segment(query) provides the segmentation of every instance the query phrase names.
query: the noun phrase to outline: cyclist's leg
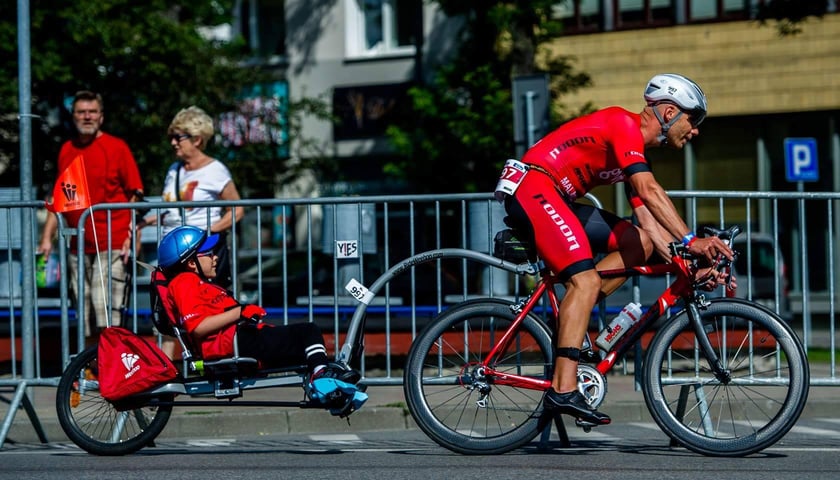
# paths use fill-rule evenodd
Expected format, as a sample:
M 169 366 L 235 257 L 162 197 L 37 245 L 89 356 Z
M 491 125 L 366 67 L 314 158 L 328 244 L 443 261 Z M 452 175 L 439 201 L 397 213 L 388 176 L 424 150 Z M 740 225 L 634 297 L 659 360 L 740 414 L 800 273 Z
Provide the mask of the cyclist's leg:
M 293 366 L 302 364 L 306 364 L 311 373 L 318 367 L 326 366 L 328 362 L 323 338 L 316 324 L 306 322 L 280 326 L 267 324 L 259 325 L 240 325 L 237 330 L 239 351 L 241 355 L 258 359 L 266 366 L 271 367 Z
M 597 424 L 609 423 L 608 416 L 589 410 L 585 400 L 577 389 L 577 370 L 579 358 L 579 348 L 600 290 L 600 278 L 597 274 L 588 239 L 581 223 L 564 199 L 557 193 L 550 179 L 543 175 L 528 175 L 521 184 L 515 195 L 515 201 L 508 203 L 508 214 L 519 217 L 526 215 L 533 228 L 536 250 L 552 271 L 557 272 L 560 279 L 566 285 L 566 293 L 558 311 L 556 347 L 557 351 L 552 389 L 547 393 L 545 406 Z
M 644 265 L 653 252 L 653 245 L 648 235 L 640 228 L 608 211 L 584 204 L 572 204 L 572 209 L 581 222 L 591 245 L 593 252 L 606 254 L 596 265 L 596 270 L 622 269 L 629 266 Z M 599 298 L 604 298 L 620 287 L 625 281 L 626 277 L 603 279 L 601 283 L 601 294 Z
M 555 370 L 551 390 L 545 395 L 545 406 L 558 412 L 568 414 L 587 422 L 598 425 L 610 423 L 610 419 L 607 415 L 592 409 L 578 388 L 578 379 L 577 375 L 580 356 L 580 349 L 569 345 L 580 345 L 580 339 L 585 335 L 592 309 L 600 287 L 600 278 L 593 267 L 573 275 L 565 282 L 566 293 L 559 307 L 559 321 L 555 355 Z

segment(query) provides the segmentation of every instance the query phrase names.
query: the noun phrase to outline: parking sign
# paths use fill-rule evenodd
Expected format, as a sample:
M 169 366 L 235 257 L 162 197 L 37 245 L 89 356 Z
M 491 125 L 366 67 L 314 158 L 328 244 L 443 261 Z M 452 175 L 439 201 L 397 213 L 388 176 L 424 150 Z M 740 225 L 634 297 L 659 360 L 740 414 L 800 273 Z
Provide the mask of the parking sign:
M 816 138 L 787 138 L 784 140 L 786 171 L 786 179 L 790 182 L 813 182 L 818 181 L 819 177 Z

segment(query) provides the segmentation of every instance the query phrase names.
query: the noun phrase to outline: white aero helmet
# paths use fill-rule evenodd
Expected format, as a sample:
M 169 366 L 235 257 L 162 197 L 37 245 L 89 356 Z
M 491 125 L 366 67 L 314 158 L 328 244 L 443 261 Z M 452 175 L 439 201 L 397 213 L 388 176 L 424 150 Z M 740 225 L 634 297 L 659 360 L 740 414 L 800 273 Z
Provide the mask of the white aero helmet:
M 693 81 L 683 75 L 666 73 L 654 76 L 648 83 L 644 93 L 644 97 L 648 105 L 652 106 L 663 102 L 675 104 L 690 115 L 694 126 L 700 125 L 707 113 L 707 104 L 706 97 L 701 88 Z
M 658 139 L 663 145 L 667 143 L 667 133 L 671 126 L 679 119 L 683 112 L 687 113 L 692 126 L 696 128 L 704 120 L 707 113 L 707 104 L 705 95 L 700 87 L 693 81 L 684 76 L 677 74 L 658 74 L 649 81 L 644 92 L 644 97 L 648 106 L 654 106 L 661 103 L 668 103 L 676 105 L 681 109 L 681 113 L 676 116 L 669 122 L 665 122 L 658 110 L 654 108 L 653 112 L 661 125 L 661 132 Z

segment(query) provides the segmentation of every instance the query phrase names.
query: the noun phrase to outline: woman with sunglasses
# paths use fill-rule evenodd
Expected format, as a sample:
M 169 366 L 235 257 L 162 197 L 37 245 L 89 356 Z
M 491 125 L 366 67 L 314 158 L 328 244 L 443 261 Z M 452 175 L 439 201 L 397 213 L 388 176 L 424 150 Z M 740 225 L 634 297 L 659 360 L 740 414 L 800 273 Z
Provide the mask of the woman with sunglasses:
M 169 168 L 166 174 L 162 195 L 163 202 L 191 201 L 240 200 L 240 195 L 230 172 L 224 163 L 208 155 L 205 151 L 215 133 L 213 119 L 202 109 L 196 106 L 190 106 L 179 111 L 169 125 L 167 138 L 177 159 Z M 235 221 L 239 221 L 244 215 L 244 208 L 239 206 L 233 208 L 213 205 L 208 207 L 171 208 L 158 214 L 148 216 L 138 223 L 138 228 L 161 223 L 163 236 L 182 225 L 192 225 L 219 234 L 220 238 L 214 250 L 217 260 L 216 275 L 212 283 L 228 289 L 232 282 L 229 250 L 226 235 Z M 174 339 L 165 337 L 162 348 L 171 358 L 175 349 Z
M 200 107 L 190 106 L 179 111 L 173 119 L 168 129 L 168 139 L 177 159 L 169 168 L 166 174 L 162 195 L 163 201 L 196 201 L 239 200 L 240 196 L 229 169 L 220 161 L 204 153 L 215 132 L 212 118 Z M 144 219 L 144 225 L 151 225 L 160 221 L 164 235 L 181 225 L 192 225 L 223 235 L 215 252 L 219 258 L 219 263 L 215 283 L 226 288 L 231 284 L 230 264 L 225 235 L 235 222 L 242 218 L 245 210 L 241 207 L 229 207 L 212 206 L 206 207 L 171 208 L 157 216 L 151 216 Z

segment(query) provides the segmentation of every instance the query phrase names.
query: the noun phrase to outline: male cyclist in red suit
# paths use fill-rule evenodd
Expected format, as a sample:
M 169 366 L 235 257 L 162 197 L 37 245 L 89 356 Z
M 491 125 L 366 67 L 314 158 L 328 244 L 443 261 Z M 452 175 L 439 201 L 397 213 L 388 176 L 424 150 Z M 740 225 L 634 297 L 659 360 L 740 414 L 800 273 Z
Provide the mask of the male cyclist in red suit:
M 608 416 L 591 408 L 577 388 L 577 373 L 581 344 L 593 309 L 598 299 L 612 293 L 625 279 L 601 279 L 596 271 L 644 264 L 655 250 L 668 260 L 668 243 L 681 240 L 691 253 L 711 258 L 720 253 L 731 259 L 732 250 L 718 238 L 698 238 L 687 226 L 662 187 L 654 177 L 644 154 L 645 148 L 667 146 L 679 149 L 699 133 L 698 127 L 707 114 L 706 97 L 698 85 L 684 76 L 673 74 L 659 74 L 649 80 L 644 94 L 646 106 L 638 115 L 619 107 L 609 107 L 570 121 L 547 135 L 527 151 L 520 162 L 508 161 L 497 187 L 497 197 L 503 200 L 511 223 L 531 234 L 537 251 L 551 271 L 557 274 L 566 287 L 566 293 L 560 305 L 556 339 L 556 359 L 552 388 L 545 395 L 544 404 L 547 409 L 574 416 L 583 421 L 598 425 L 610 423 Z M 629 200 L 641 228 L 604 210 L 574 202 L 594 187 L 626 181 Z M 607 254 L 595 265 L 592 252 Z

